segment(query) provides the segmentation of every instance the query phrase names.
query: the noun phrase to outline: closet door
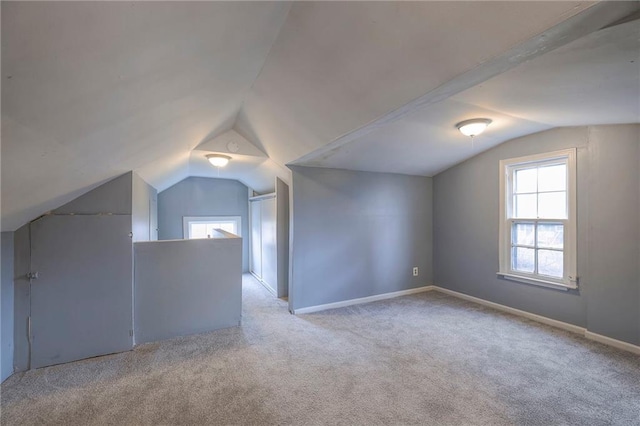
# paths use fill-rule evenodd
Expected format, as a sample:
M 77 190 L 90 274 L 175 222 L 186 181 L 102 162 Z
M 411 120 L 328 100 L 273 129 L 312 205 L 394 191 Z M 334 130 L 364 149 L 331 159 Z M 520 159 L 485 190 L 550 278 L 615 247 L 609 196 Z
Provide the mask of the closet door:
M 277 295 L 277 254 L 276 202 L 276 197 L 273 198 L 263 199 L 261 209 L 262 218 L 261 223 L 262 227 L 261 231 L 262 245 L 262 281 Z
M 255 276 L 261 279 L 262 277 L 262 240 L 261 233 L 262 235 L 261 226 L 261 200 L 250 201 L 251 240 L 251 261 L 250 270 Z
M 69 215 L 65 216 L 46 216 L 31 223 L 31 270 L 38 273 L 38 278 L 32 281 L 31 290 L 31 367 L 36 368 L 129 350 L 133 347 L 132 332 L 132 307 L 133 303 L 131 221 L 131 215 Z

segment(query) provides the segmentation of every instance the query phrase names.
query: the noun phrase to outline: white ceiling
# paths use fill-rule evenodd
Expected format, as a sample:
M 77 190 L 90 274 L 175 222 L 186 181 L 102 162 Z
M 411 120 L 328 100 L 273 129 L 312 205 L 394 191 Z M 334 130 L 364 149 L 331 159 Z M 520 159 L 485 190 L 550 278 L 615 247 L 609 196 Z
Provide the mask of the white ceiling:
M 550 86 L 546 93 L 520 87 L 520 97 L 529 97 L 531 103 L 517 102 L 502 93 L 501 85 L 534 80 L 546 71 L 545 80 L 578 92 L 583 103 L 590 96 L 549 70 L 557 60 L 528 71 L 528 63 L 502 75 L 503 83 L 489 78 L 624 16 L 638 6 L 632 3 L 598 4 L 583 2 L 298 2 L 193 2 L 2 2 L 2 230 L 12 230 L 110 178 L 133 169 L 160 191 L 190 175 L 238 179 L 260 192 L 271 190 L 274 176 L 289 177 L 285 164 L 299 159 L 322 166 L 426 174 L 474 153 L 463 140 L 459 149 L 443 149 L 439 139 L 460 137 L 442 123 L 471 115 L 489 115 L 496 120 L 477 151 L 510 137 L 563 123 L 550 112 L 542 115 L 550 93 L 555 106 L 564 109 L 563 98 Z M 219 171 L 205 162 L 206 152 L 225 152 L 229 138 L 239 141 L 243 151 L 232 153 L 231 165 Z M 565 52 L 575 64 L 585 59 L 588 46 Z M 622 85 L 603 85 L 599 97 L 615 103 L 611 87 L 622 90 Z M 611 108 L 599 120 L 627 120 Z M 603 37 L 590 43 L 619 44 Z M 366 127 L 387 116 L 383 126 Z M 577 112 L 564 121 L 585 117 Z M 584 71 L 579 80 L 594 76 Z M 604 65 L 601 74 L 613 72 Z M 392 157 L 396 163 L 380 161 Z
M 281 164 L 287 164 L 343 135 L 372 121 L 482 64 L 587 8 L 591 3 L 569 2 L 300 2 L 293 5 L 267 60 L 250 93 L 238 118 L 238 127 L 260 140 L 267 154 Z
M 357 139 L 319 156 L 298 164 L 368 171 L 379 171 L 432 176 L 470 157 L 508 140 L 554 127 L 640 122 L 640 21 L 633 21 L 598 31 L 539 57 L 442 101 L 428 105 L 401 119 L 380 127 Z M 480 117 L 493 119 L 492 123 L 485 132 L 473 141 L 459 133 L 454 124 L 467 119 Z
M 188 2 L 2 2 L 2 229 L 12 229 L 65 202 L 92 186 L 130 170 L 136 170 L 159 190 L 189 175 L 189 152 L 202 142 L 231 128 L 245 96 L 260 70 L 288 12 L 290 4 L 273 2 L 244 3 Z

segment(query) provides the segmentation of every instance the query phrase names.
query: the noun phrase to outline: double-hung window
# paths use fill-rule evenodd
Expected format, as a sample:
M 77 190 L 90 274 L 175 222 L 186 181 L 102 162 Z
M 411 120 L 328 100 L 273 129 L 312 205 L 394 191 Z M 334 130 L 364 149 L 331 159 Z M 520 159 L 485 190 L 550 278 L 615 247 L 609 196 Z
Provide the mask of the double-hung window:
M 549 153 L 500 161 L 500 270 L 497 274 L 509 279 L 534 284 L 566 289 L 577 288 L 576 265 L 576 160 L 575 148 Z

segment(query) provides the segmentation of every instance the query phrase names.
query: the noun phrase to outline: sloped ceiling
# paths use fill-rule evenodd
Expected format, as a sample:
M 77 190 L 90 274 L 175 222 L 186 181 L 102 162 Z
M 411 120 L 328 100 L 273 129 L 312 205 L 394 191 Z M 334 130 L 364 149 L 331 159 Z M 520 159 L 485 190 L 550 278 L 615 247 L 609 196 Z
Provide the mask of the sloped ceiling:
M 162 2 L 2 3 L 2 230 L 11 230 L 112 177 L 133 169 L 160 191 L 190 175 L 239 179 L 258 191 L 268 190 L 275 176 L 288 177 L 284 164 L 297 161 L 327 166 L 321 159 L 336 146 L 351 149 L 350 144 L 373 131 L 366 127 L 405 107 L 404 119 L 427 105 L 413 105 L 416 99 L 438 92 L 443 101 L 475 86 L 549 50 L 594 31 L 630 13 L 637 4 L 572 2 L 333 2 L 241 2 L 207 3 Z M 513 117 L 508 107 L 461 98 L 450 99 L 448 108 L 432 111 L 443 120 L 465 113 L 468 102 L 481 109 L 478 113 L 494 108 L 504 117 Z M 229 168 L 218 170 L 206 164 L 205 153 L 224 152 L 230 137 L 245 148 L 233 154 Z M 523 115 L 511 123 L 523 132 L 535 131 L 538 122 Z M 385 152 L 383 147 L 354 146 L 353 150 L 370 155 L 371 165 Z M 389 172 L 424 173 L 424 169 L 408 162 Z M 365 128 L 366 132 L 345 138 Z M 361 167 L 345 161 L 346 167 Z M 570 21 L 561 31 L 553 30 Z
M 590 6 L 588 2 L 387 2 L 301 2 L 294 4 L 275 44 L 240 113 L 238 126 L 261 141 L 268 155 L 283 164 L 291 162 L 339 137 L 363 126 L 483 64 L 490 65 L 493 59 Z
M 472 156 L 513 138 L 556 127 L 640 122 L 640 21 L 636 20 L 597 31 L 439 102 L 420 108 L 403 118 L 379 127 L 351 142 L 298 163 L 311 166 L 371 171 L 379 171 L 432 176 Z M 493 119 L 492 123 L 487 130 L 472 141 L 457 131 L 455 124 L 467 119 L 480 117 Z
M 2 229 L 13 229 L 104 181 L 130 170 L 137 170 L 159 189 L 188 175 L 190 151 L 202 142 L 231 128 L 245 96 L 260 70 L 288 12 L 290 4 L 274 2 L 2 2 Z

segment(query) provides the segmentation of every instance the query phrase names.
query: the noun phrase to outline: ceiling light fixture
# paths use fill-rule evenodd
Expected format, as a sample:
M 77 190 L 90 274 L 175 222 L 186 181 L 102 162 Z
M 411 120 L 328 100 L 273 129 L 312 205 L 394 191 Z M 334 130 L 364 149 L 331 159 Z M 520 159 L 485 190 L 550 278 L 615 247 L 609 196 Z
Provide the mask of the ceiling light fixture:
M 492 120 L 483 118 L 476 119 L 472 119 L 463 121 L 455 125 L 458 129 L 463 135 L 468 136 L 472 138 L 482 133 L 486 129 L 488 125 L 492 123 Z
M 219 168 L 227 165 L 231 158 L 231 157 L 225 155 L 219 154 L 207 154 L 206 157 L 212 165 Z

